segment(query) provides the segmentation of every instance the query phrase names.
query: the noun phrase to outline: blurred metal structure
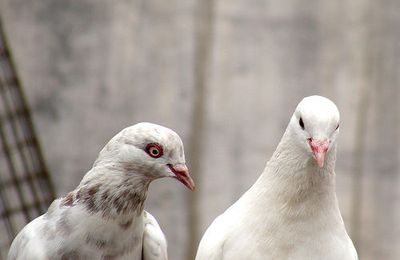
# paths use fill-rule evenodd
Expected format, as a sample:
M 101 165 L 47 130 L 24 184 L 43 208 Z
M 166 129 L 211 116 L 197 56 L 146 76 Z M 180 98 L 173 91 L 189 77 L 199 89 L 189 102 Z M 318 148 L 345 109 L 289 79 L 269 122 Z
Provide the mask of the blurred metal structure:
M 48 174 L 33 127 L 29 110 L 23 94 L 22 88 L 17 76 L 5 38 L 4 32 L 0 20 L 0 142 L 0 250 L 0 259 L 5 259 L 11 242 L 18 231 L 27 223 L 44 212 L 55 196 L 54 190 Z

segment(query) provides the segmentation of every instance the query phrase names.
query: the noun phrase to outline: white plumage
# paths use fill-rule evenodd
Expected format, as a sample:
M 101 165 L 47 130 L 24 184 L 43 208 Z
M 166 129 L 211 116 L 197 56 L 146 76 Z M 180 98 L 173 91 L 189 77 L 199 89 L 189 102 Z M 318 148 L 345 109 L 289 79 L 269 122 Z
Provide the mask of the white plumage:
M 156 220 L 153 216 L 146 212 L 145 213 L 145 219 L 144 223 L 145 227 L 143 237 L 143 242 L 145 246 L 143 248 L 143 259 L 148 260 L 167 260 L 167 243 L 163 234 Z
M 354 260 L 358 259 L 356 251 L 351 240 L 347 234 L 339 209 L 335 191 L 335 174 L 334 169 L 336 157 L 336 137 L 339 131 L 339 113 L 335 104 L 328 99 L 318 96 L 312 96 L 303 99 L 298 105 L 278 146 L 258 180 L 243 196 L 212 223 L 201 240 L 197 254 L 196 260 L 218 260 L 222 259 L 231 260 L 277 260 L 293 259 L 300 260 Z
M 103 148 L 93 166 L 85 176 L 77 188 L 62 198 L 55 200 L 51 205 L 46 213 L 35 219 L 22 229 L 12 243 L 8 256 L 8 260 L 41 259 L 114 259 L 167 260 L 167 245 L 166 240 L 155 218 L 142 209 L 149 185 L 152 180 L 164 177 L 174 177 L 193 190 L 195 185 L 190 177 L 186 166 L 182 141 L 176 133 L 169 129 L 158 125 L 147 123 L 140 123 L 125 129 L 111 139 L 109 143 Z

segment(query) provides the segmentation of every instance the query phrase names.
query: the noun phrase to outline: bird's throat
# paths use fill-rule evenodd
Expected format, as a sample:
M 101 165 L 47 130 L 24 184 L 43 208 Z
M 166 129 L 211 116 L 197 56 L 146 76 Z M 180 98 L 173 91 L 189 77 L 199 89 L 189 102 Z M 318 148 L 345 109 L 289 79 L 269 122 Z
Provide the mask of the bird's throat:
M 133 173 L 122 172 L 115 168 L 111 169 L 105 167 L 92 169 L 87 178 L 85 177 L 79 186 L 72 192 L 67 195 L 64 199 L 68 204 L 72 205 L 76 202 L 85 206 L 86 210 L 93 214 L 100 214 L 105 218 L 116 218 L 122 215 L 140 215 L 143 211 L 144 202 L 146 198 L 149 185 L 151 181 Z

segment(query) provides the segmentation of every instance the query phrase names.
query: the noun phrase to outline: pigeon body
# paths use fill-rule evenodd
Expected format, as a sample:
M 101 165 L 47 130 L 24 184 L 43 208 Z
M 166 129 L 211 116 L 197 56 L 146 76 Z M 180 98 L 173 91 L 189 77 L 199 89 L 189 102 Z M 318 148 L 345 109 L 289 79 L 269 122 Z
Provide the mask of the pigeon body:
M 46 213 L 35 219 L 22 229 L 12 243 L 8 256 L 9 260 L 18 259 L 112 259 L 167 260 L 167 246 L 165 238 L 155 218 L 143 209 L 148 188 L 151 181 L 164 177 L 174 177 L 193 190 L 194 184 L 186 168 L 182 141 L 176 133 L 169 129 L 158 125 L 147 123 L 140 123 L 133 126 L 126 128 L 114 137 L 110 141 L 101 151 L 91 170 L 85 175 L 77 188 L 62 198 L 55 200 L 50 206 Z
M 336 137 L 339 131 L 339 113 L 334 103 L 328 99 L 318 96 L 312 96 L 303 99 L 298 105 L 278 146 L 258 180 L 244 195 L 213 222 L 201 240 L 197 254 L 196 260 L 219 260 L 223 259 L 236 260 L 248 259 L 273 260 L 277 259 L 312 260 L 354 260 L 358 259 L 356 251 L 351 240 L 347 234 L 339 209 L 335 191 L 335 176 L 334 169 L 336 157 Z

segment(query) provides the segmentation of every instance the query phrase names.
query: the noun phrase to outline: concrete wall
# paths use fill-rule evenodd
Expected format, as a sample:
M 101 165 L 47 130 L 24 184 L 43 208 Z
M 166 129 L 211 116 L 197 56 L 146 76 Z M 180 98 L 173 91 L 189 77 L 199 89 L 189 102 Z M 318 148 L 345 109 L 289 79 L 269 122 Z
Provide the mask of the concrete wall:
M 393 0 L 374 1 L 370 0 L 309 1 L 301 0 L 271 1 L 197 1 L 189 0 L 108 1 L 102 0 L 64 1 L 44 0 L 38 1 L 0 0 L 0 12 L 33 115 L 46 160 L 60 196 L 74 188 L 91 165 L 101 147 L 122 128 L 140 121 L 156 122 L 172 128 L 180 134 L 185 144 L 189 165 L 193 170 L 198 188 L 194 196 L 173 180 L 160 180 L 151 185 L 147 208 L 159 221 L 169 240 L 170 259 L 185 260 L 194 252 L 189 250 L 213 219 L 231 204 L 254 182 L 277 145 L 292 112 L 302 97 L 313 94 L 322 94 L 334 100 L 342 113 L 337 169 L 337 190 L 344 219 L 356 243 L 361 259 L 399 259 L 400 227 L 399 129 L 400 123 L 399 89 L 400 41 L 400 2 Z

